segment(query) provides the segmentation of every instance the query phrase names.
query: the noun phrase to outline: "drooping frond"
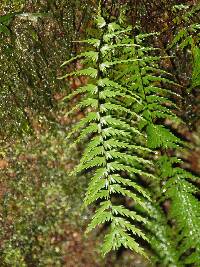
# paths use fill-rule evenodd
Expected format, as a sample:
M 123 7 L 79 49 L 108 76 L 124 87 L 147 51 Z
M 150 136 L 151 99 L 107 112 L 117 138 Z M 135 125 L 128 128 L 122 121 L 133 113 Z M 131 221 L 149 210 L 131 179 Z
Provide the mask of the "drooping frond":
M 192 182 L 195 178 L 193 175 L 181 168 L 181 161 L 175 157 L 162 157 L 157 154 L 152 162 L 153 154 L 158 149 L 165 153 L 170 149 L 178 149 L 184 146 L 184 142 L 171 129 L 165 125 L 165 120 L 169 119 L 174 122 L 181 123 L 181 119 L 175 114 L 178 108 L 174 101 L 179 95 L 171 90 L 170 86 L 178 86 L 174 80 L 172 75 L 159 67 L 160 56 L 158 49 L 147 46 L 143 40 L 158 33 L 140 34 L 132 38 L 130 37 L 131 27 L 124 28 L 115 23 L 107 24 L 103 17 L 98 16 L 96 21 L 99 29 L 99 39 L 93 38 L 82 41 L 92 46 L 91 50 L 86 51 L 67 61 L 63 65 L 67 64 L 74 60 L 81 59 L 84 65 L 83 69 L 71 72 L 62 77 L 88 75 L 88 84 L 79 88 L 64 99 L 69 100 L 80 94 L 79 102 L 76 102 L 67 115 L 71 116 L 78 111 L 84 111 L 85 116 L 72 127 L 68 134 L 68 139 L 75 144 L 84 143 L 84 150 L 78 165 L 73 170 L 73 174 L 85 172 L 89 173 L 91 178 L 84 201 L 85 206 L 96 203 L 96 210 L 88 227 L 89 231 L 101 225 L 106 225 L 106 233 L 101 253 L 105 254 L 122 246 L 133 250 L 141 254 L 145 255 L 144 249 L 138 244 L 140 239 L 150 242 L 152 248 L 158 255 L 158 262 L 162 262 L 166 266 L 184 266 L 184 264 L 197 264 L 199 260 L 199 246 L 189 231 L 193 227 L 196 240 L 199 238 L 198 223 L 199 216 L 198 201 L 195 195 L 197 190 Z M 158 204 L 152 203 L 152 198 L 146 189 L 144 181 L 150 183 L 159 183 L 163 185 L 161 189 L 164 194 L 162 201 L 169 199 L 171 204 L 169 220 L 173 222 L 174 230 L 168 224 L 168 219 Z M 193 85 L 198 84 L 198 70 L 193 75 Z M 119 199 L 131 200 L 132 205 L 131 209 Z M 183 213 L 184 218 L 181 223 L 179 212 Z M 179 238 L 173 241 L 174 232 Z M 198 50 L 194 61 L 198 62 Z M 149 234 L 145 234 L 144 228 L 149 230 Z M 160 182 L 156 177 L 159 172 Z M 160 164 L 157 168 L 157 157 Z M 158 193 L 152 189 L 153 195 Z M 180 204 L 180 212 L 176 210 Z M 142 213 L 138 210 L 138 206 L 142 209 Z M 160 197 L 159 193 L 155 198 Z M 189 219 L 186 213 L 190 214 Z
M 176 149 L 184 147 L 184 142 L 178 137 L 168 128 L 164 124 L 161 124 L 160 119 L 169 119 L 172 121 L 180 123 L 182 121 L 174 114 L 177 108 L 174 104 L 170 89 L 166 89 L 162 90 L 162 86 L 166 87 L 171 84 L 175 84 L 168 73 L 163 72 L 157 65 L 154 57 L 150 58 L 146 60 L 147 57 L 139 46 L 125 50 L 130 54 L 132 52 L 132 57 L 138 60 L 131 64 L 129 68 L 124 73 L 126 78 L 122 84 L 130 87 L 136 93 L 141 97 L 143 103 L 132 103 L 135 109 L 146 121 L 142 120 L 140 126 L 147 134 L 148 147 L 152 149 L 162 149 L 165 151 L 168 149 Z M 191 173 L 181 168 L 181 161 L 175 157 L 169 157 L 165 156 L 160 159 L 161 164 L 160 169 L 161 173 L 160 178 L 165 185 L 162 192 L 165 192 L 163 199 L 170 199 L 171 205 L 170 219 L 177 225 L 175 232 L 178 237 L 177 245 L 178 247 L 177 252 L 168 250 L 173 248 L 166 247 L 165 252 L 170 253 L 164 255 L 167 267 L 170 262 L 175 266 L 184 266 L 184 264 L 194 264 L 198 266 L 200 253 L 199 255 L 199 218 L 200 214 L 199 209 L 200 205 L 198 199 L 194 196 L 197 190 L 196 186 L 192 184 L 193 179 L 197 179 Z M 161 258 L 163 254 L 161 249 L 162 245 L 162 240 L 155 242 L 155 237 L 160 238 L 154 230 L 154 238 L 150 242 L 158 252 Z M 161 229 L 164 231 L 171 231 L 165 222 L 166 227 Z M 177 164 L 178 166 L 172 168 L 172 164 Z M 155 220 L 159 224 L 160 217 Z M 170 254 L 174 256 L 170 260 L 169 256 Z M 136 37 L 136 44 L 143 44 L 138 42 Z M 198 70 L 194 76 L 198 77 Z M 160 213 L 159 208 L 157 208 L 157 214 Z M 166 232 L 161 233 L 166 237 Z
M 148 213 L 144 198 L 150 201 L 150 197 L 145 188 L 137 182 L 142 177 L 146 177 L 151 180 L 156 179 L 152 173 L 153 165 L 148 156 L 151 150 L 147 148 L 141 140 L 145 140 L 145 135 L 139 130 L 139 122 L 144 120 L 143 116 L 134 111 L 131 107 L 127 106 L 127 102 L 136 103 L 141 103 L 141 96 L 126 86 L 121 86 L 110 73 L 110 67 L 117 69 L 121 65 L 133 63 L 139 60 L 132 58 L 124 58 L 120 56 L 116 56 L 111 60 L 111 54 L 118 49 L 136 46 L 131 44 L 127 44 L 123 42 L 124 36 L 132 29 L 129 27 L 125 29 L 114 23 L 106 25 L 105 21 L 102 17 L 98 17 L 97 24 L 101 32 L 100 40 L 95 39 L 85 40 L 84 42 L 94 45 L 93 51 L 84 52 L 77 56 L 63 63 L 63 65 L 80 58 L 85 62 L 85 68 L 68 74 L 62 77 L 86 75 L 91 78 L 87 85 L 79 88 L 64 99 L 69 100 L 78 95 L 82 95 L 81 100 L 75 104 L 73 108 L 68 112 L 68 116 L 80 110 L 84 110 L 86 116 L 75 124 L 68 134 L 68 138 L 71 139 L 76 136 L 74 143 L 78 143 L 86 142 L 85 149 L 82 154 L 79 164 L 75 167 L 73 173 L 89 172 L 91 176 L 91 180 L 89 184 L 84 202 L 87 206 L 97 201 L 100 203 L 97 207 L 96 211 L 88 228 L 89 231 L 105 223 L 109 225 L 102 249 L 103 255 L 113 249 L 117 249 L 122 246 L 132 249 L 141 254 L 145 254 L 144 250 L 138 243 L 137 238 L 147 239 L 139 226 L 140 223 L 146 223 L 146 219 L 135 211 L 115 202 L 116 196 L 120 196 L 130 199 L 136 204 L 142 207 Z M 118 44 L 114 44 L 114 39 L 118 39 Z M 134 135 L 135 142 L 132 141 Z

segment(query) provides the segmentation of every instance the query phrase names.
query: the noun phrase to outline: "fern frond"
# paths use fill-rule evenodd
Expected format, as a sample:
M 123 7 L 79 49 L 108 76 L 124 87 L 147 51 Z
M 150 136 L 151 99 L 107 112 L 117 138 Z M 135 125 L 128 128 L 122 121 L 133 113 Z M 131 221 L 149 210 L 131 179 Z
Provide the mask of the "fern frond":
M 132 44 L 120 43 L 122 44 L 117 44 L 107 45 L 107 44 L 102 47 L 101 49 L 101 53 L 105 54 L 104 55 L 112 50 L 117 48 L 126 47 L 126 48 L 131 47 L 140 46 L 136 44 Z
M 194 195 L 196 188 L 186 181 L 176 178 L 176 187 L 171 187 L 168 191 L 167 196 L 173 199 L 171 208 L 170 213 L 171 218 L 175 218 L 177 223 L 177 231 L 180 235 L 179 243 L 182 243 L 179 246 L 179 256 L 190 253 L 189 256 L 185 256 L 185 264 L 195 264 L 195 266 L 198 266 L 200 259 L 200 241 L 199 243 L 200 237 L 200 207 L 198 199 Z
M 112 90 L 108 88 L 109 89 L 104 89 L 106 90 L 101 91 L 99 97 L 102 99 L 110 98 L 114 98 L 119 96 L 120 97 L 128 97 L 127 95 L 122 92 L 118 90 Z
M 144 158 L 132 155 L 127 155 L 127 154 L 123 152 L 119 152 L 115 150 L 110 150 L 110 151 L 106 153 L 107 160 L 108 159 L 121 159 L 121 160 L 126 162 L 130 164 L 130 165 L 136 161 L 140 163 L 146 164 L 146 166 L 153 166 L 152 162 L 148 160 L 145 160 Z
M 145 88 L 147 94 L 152 93 L 157 93 L 161 95 L 165 95 L 169 96 L 173 95 L 177 97 L 181 98 L 181 95 L 178 94 L 168 89 L 163 88 L 155 86 L 156 85 L 150 85 L 146 87 Z
M 99 29 L 100 27 L 100 29 L 103 28 L 105 25 L 106 27 L 106 22 L 104 18 L 100 15 L 98 15 L 95 20 L 96 23 Z
M 179 237 L 179 241 L 174 244 L 169 234 L 170 230 L 165 219 L 165 227 L 159 223 L 162 232 L 153 232 L 154 236 L 160 238 L 167 238 L 162 240 L 151 239 L 150 243 L 159 253 L 160 257 L 164 257 L 165 261 L 165 266 L 169 266 L 170 263 L 174 266 L 186 266 L 183 264 L 194 264 L 198 266 L 199 260 L 199 218 L 200 214 L 199 209 L 199 202 L 195 196 L 197 189 L 188 179 L 195 179 L 180 167 L 172 167 L 172 164 L 180 164 L 178 158 L 165 158 L 160 167 L 161 176 L 161 180 L 163 179 L 165 184 L 162 188 L 166 198 L 171 200 L 171 208 L 170 217 L 177 226 L 175 231 Z M 141 129 L 147 133 L 147 143 L 149 148 L 154 149 L 175 149 L 184 146 L 184 142 L 163 125 L 157 123 L 157 118 L 170 118 L 174 121 L 181 122 L 174 113 L 172 108 L 177 108 L 171 99 L 169 89 L 162 89 L 162 84 L 167 85 L 171 84 L 176 85 L 174 81 L 164 76 L 158 76 L 158 73 L 169 76 L 168 73 L 163 72 L 153 66 L 160 57 L 146 57 L 140 52 L 140 48 L 136 47 L 132 50 L 132 56 L 136 59 L 142 59 L 132 63 L 128 71 L 124 71 L 123 75 L 128 78 L 121 84 L 128 87 L 139 94 L 142 100 L 142 104 L 135 104 L 135 110 L 142 113 L 142 116 L 147 120 L 141 122 Z M 121 167 L 121 163 L 117 163 L 113 170 L 121 168 L 123 171 L 130 172 L 125 166 Z M 165 253 L 162 252 L 161 247 L 166 240 L 169 242 L 165 248 Z M 169 246 L 180 246 L 177 251 Z M 161 218 L 157 217 L 153 224 L 158 223 Z M 136 44 L 142 44 L 142 41 L 138 41 L 136 37 Z M 191 235 L 195 236 L 194 239 L 198 241 L 194 241 Z M 182 220 L 182 215 L 185 218 Z M 181 262 L 183 258 L 184 263 Z
M 199 262 L 200 252 L 199 248 L 200 232 L 200 209 L 199 200 L 195 197 L 199 190 L 195 184 L 191 183 L 191 181 L 199 181 L 199 178 L 194 176 L 189 172 L 179 167 L 175 167 L 174 164 L 181 163 L 181 160 L 175 157 L 170 158 L 166 156 L 161 157 L 159 161 L 161 173 L 161 177 L 163 177 L 166 181 L 163 190 L 165 193 L 165 198 L 169 199 L 171 200 L 169 216 L 170 220 L 175 220 L 175 229 L 177 236 L 177 240 L 179 244 L 177 251 L 180 262 L 183 262 L 183 267 L 186 264 L 194 264 L 194 266 L 198 266 Z
M 116 137 L 120 139 L 121 138 L 119 137 L 124 138 L 130 139 L 131 135 L 130 132 L 124 131 L 126 130 L 116 129 L 112 127 L 107 127 L 108 128 L 104 128 L 102 131 L 102 136 L 105 140 L 108 137 Z
M 152 32 L 150 33 L 142 33 L 137 35 L 136 38 L 137 41 L 142 41 L 142 40 L 151 36 L 153 36 L 157 35 L 157 36 L 161 34 L 158 32 Z
M 146 198 L 150 201 L 151 197 L 150 196 L 144 189 L 144 188 L 131 180 L 126 178 L 121 177 L 119 174 L 111 174 L 111 175 L 107 177 L 111 179 L 113 183 L 114 183 L 118 182 L 116 183 L 123 184 L 125 186 L 131 187 L 139 192 L 142 196 Z
M 147 98 L 148 103 L 153 103 L 157 102 L 161 104 L 170 104 L 170 106 L 175 108 L 178 109 L 177 105 L 175 103 L 168 99 L 168 98 L 156 95 L 149 95 L 145 98 Z
M 87 75 L 91 78 L 87 85 L 79 88 L 64 99 L 70 99 L 79 94 L 83 96 L 79 102 L 68 112 L 73 115 L 77 110 L 82 109 L 86 111 L 85 117 L 72 127 L 67 137 L 70 138 L 76 134 L 75 144 L 87 140 L 88 144 L 86 145 L 79 163 L 73 170 L 73 174 L 77 174 L 81 172 L 88 172 L 91 178 L 85 198 L 84 203 L 87 206 L 98 201 L 97 209 L 88 228 L 89 231 L 102 224 L 107 223 L 109 226 L 109 232 L 106 236 L 102 249 L 103 254 L 107 253 L 112 249 L 116 249 L 122 246 L 129 248 L 142 254 L 146 254 L 133 237 L 137 236 L 147 241 L 145 234 L 140 227 L 136 226 L 138 222 L 146 223 L 145 216 L 136 213 L 137 212 L 119 204 L 114 203 L 114 199 L 119 195 L 122 197 L 132 199 L 134 203 L 142 207 L 145 212 L 149 212 L 146 206 L 144 199 L 150 200 L 150 196 L 146 191 L 144 187 L 137 182 L 140 177 L 152 180 L 157 178 L 152 173 L 153 165 L 151 161 L 148 157 L 152 151 L 144 145 L 145 134 L 140 132 L 139 125 L 139 121 L 145 120 L 143 114 L 139 114 L 128 103 L 141 104 L 141 96 L 136 92 L 116 81 L 111 74 L 111 69 L 116 68 L 116 72 L 119 67 L 137 62 L 143 59 L 127 58 L 116 55 L 115 59 L 111 61 L 111 56 L 112 52 L 118 49 L 123 49 L 141 47 L 137 44 L 123 42 L 124 37 L 131 29 L 131 27 L 123 28 L 117 24 L 113 23 L 107 25 L 103 17 L 98 16 L 97 20 L 97 24 L 100 29 L 100 40 L 93 39 L 83 41 L 94 46 L 92 51 L 84 52 L 65 62 L 64 65 L 74 60 L 84 57 L 85 69 L 75 71 L 62 77 Z M 118 40 L 117 44 L 112 43 L 114 39 Z M 137 140 L 135 143 L 131 143 L 133 138 Z M 154 61 L 153 57 L 150 61 Z M 110 239 L 114 240 L 110 243 Z
M 101 104 L 100 109 L 100 111 L 104 112 L 111 111 L 109 112 L 114 111 L 116 111 L 126 113 L 132 115 L 132 117 L 137 117 L 138 119 L 142 119 L 142 117 L 135 112 L 129 109 L 124 107 L 119 104 L 105 103 L 106 104 Z M 125 94 L 125 98 L 127 97 Z M 128 99 L 130 99 L 129 96 Z
M 182 119 L 171 112 L 169 114 L 169 110 L 166 111 L 168 112 L 166 112 L 162 110 L 161 111 L 155 110 L 157 111 L 152 111 L 151 114 L 151 116 L 153 120 L 161 118 L 162 119 L 170 119 L 172 121 L 178 123 L 176 124 L 181 124 L 183 122 Z
M 141 239 L 148 241 L 148 239 L 141 230 L 133 225 L 128 221 L 121 217 L 115 217 L 115 223 L 120 226 L 127 231 L 133 232 L 132 233 L 133 235 L 137 235 L 138 236 L 143 238 Z M 113 213 L 117 215 L 118 215 L 118 214 L 123 216 L 127 214 L 122 210 L 118 208 L 121 208 L 118 206 L 115 207 L 112 207 Z M 130 215 L 128 212 L 128 217 L 130 217 Z M 138 219 L 138 215 L 137 218 L 138 222 L 139 221 Z
M 107 78 L 103 78 L 105 79 L 101 79 L 98 81 L 98 85 L 104 87 L 114 88 L 131 95 L 135 97 L 135 99 L 139 99 L 137 100 L 141 99 L 139 95 L 135 94 L 135 93 L 130 91 L 125 87 L 124 87 L 115 81 L 113 81 Z
M 175 44 L 179 43 L 182 39 L 183 38 L 187 36 L 187 30 L 183 28 L 184 29 L 182 29 L 178 32 L 173 40 L 173 41 L 169 46 L 168 48 L 172 48 Z
M 149 172 L 145 172 L 139 169 L 135 168 L 132 167 L 124 164 L 118 163 L 120 162 L 114 161 L 116 162 L 109 163 L 107 164 L 108 166 L 109 171 L 113 171 L 111 172 L 118 171 L 124 171 L 131 175 L 132 174 L 139 174 L 139 175 L 153 179 L 156 179 L 156 177 L 150 173 Z
M 169 84 L 174 84 L 172 85 L 178 86 L 176 85 L 178 84 L 173 81 L 169 79 L 162 77 L 155 76 L 151 75 L 146 75 L 145 77 L 144 75 L 143 81 L 145 85 L 149 85 L 149 82 L 161 82 Z
M 139 61 L 136 59 L 125 59 L 127 60 L 122 60 L 110 61 L 106 61 L 101 63 L 100 66 L 100 70 L 104 72 L 107 71 L 105 70 L 113 66 L 118 64 L 122 64 L 132 62 Z
M 173 21 L 179 25 L 178 30 L 178 32 L 176 33 L 174 38 L 172 42 L 168 47 L 168 49 L 170 49 L 176 45 L 177 45 L 180 50 L 182 50 L 187 47 L 191 47 L 196 42 L 195 39 L 197 39 L 197 44 L 199 39 L 200 38 L 195 38 L 196 34 L 198 36 L 196 33 L 199 29 L 199 23 L 195 23 L 193 19 L 192 18 L 196 13 L 197 17 L 199 15 L 200 5 L 199 3 L 197 3 L 191 8 L 188 6 L 186 6 L 186 7 L 182 15 L 183 16 L 177 16 Z

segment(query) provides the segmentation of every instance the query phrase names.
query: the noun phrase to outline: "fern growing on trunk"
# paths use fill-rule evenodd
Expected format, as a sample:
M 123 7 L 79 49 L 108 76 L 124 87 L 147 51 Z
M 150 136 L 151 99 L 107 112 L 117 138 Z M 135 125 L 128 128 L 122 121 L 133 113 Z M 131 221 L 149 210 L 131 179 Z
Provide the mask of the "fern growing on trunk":
M 145 45 L 145 41 L 151 34 L 140 34 L 131 39 L 131 27 L 123 27 L 115 23 L 107 23 L 99 12 L 97 22 L 99 37 L 82 41 L 93 48 L 63 63 L 63 65 L 68 64 L 77 59 L 83 60 L 85 68 L 67 74 L 61 78 L 84 75 L 90 77 L 87 85 L 80 87 L 65 98 L 69 100 L 80 94 L 81 98 L 67 114 L 70 115 L 84 109 L 85 117 L 72 127 L 68 135 L 69 140 L 74 139 L 73 144 L 84 142 L 85 148 L 79 163 L 72 173 L 88 172 L 91 178 L 84 202 L 86 206 L 95 203 L 97 208 L 87 231 L 91 230 L 102 224 L 108 225 L 102 249 L 103 255 L 122 246 L 146 255 L 140 243 L 140 238 L 150 243 L 153 249 L 158 255 L 158 261 L 162 259 L 163 266 L 184 266 L 183 264 L 199 263 L 199 214 L 198 201 L 194 195 L 197 191 L 197 187 L 192 183 L 195 178 L 188 172 L 179 167 L 171 167 L 181 161 L 175 157 L 166 157 L 167 149 L 178 149 L 185 143 L 163 124 L 166 117 L 177 123 L 182 122 L 175 114 L 173 110 L 177 108 L 171 97 L 180 97 L 167 88 L 169 84 L 177 85 L 171 78 L 170 74 L 159 68 L 159 62 L 160 58 L 156 49 Z M 171 204 L 169 218 L 167 218 L 162 210 L 155 201 L 162 201 L 170 198 Z M 135 203 L 131 209 L 115 200 L 121 196 L 130 199 Z M 168 219 L 175 222 L 175 232 L 168 224 Z M 158 156 L 157 150 L 161 150 L 165 156 Z M 159 188 L 159 192 L 164 192 L 161 196 L 154 188 Z M 183 216 L 180 220 L 180 211 Z M 148 189 L 144 184 L 149 184 Z M 159 168 L 156 167 L 159 161 Z M 152 157 L 156 153 L 156 157 Z M 173 240 L 174 236 L 177 240 Z

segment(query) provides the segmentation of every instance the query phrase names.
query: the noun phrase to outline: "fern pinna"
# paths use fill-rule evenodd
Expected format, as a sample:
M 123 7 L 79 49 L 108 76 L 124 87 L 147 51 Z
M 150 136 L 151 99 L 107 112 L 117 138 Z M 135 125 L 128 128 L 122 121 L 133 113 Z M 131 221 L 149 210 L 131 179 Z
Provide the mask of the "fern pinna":
M 150 172 L 152 162 L 143 156 L 151 151 L 140 142 L 144 138 L 143 134 L 139 131 L 138 126 L 141 117 L 125 104 L 128 102 L 135 103 L 140 103 L 140 97 L 128 88 L 113 80 L 113 73 L 110 69 L 117 65 L 124 64 L 135 61 L 135 59 L 129 59 L 117 58 L 116 48 L 127 47 L 132 45 L 123 42 L 124 36 L 132 29 L 129 27 L 125 29 L 114 23 L 107 24 L 100 15 L 97 19 L 97 24 L 101 33 L 99 39 L 91 39 L 83 41 L 93 46 L 93 51 L 85 52 L 70 60 L 63 64 L 66 64 L 78 58 L 85 58 L 85 64 L 89 64 L 90 67 L 65 75 L 64 77 L 75 75 L 86 75 L 90 77 L 90 82 L 85 86 L 81 87 L 66 98 L 70 99 L 79 94 L 83 94 L 83 98 L 75 106 L 69 113 L 73 112 L 81 108 L 85 109 L 86 114 L 84 118 L 73 127 L 68 137 L 73 135 L 79 133 L 75 143 L 81 142 L 86 139 L 88 143 L 77 167 L 75 168 L 74 172 L 90 171 L 91 177 L 84 203 L 87 205 L 97 201 L 100 203 L 91 222 L 88 227 L 88 231 L 101 224 L 109 223 L 109 230 L 105 237 L 105 241 L 102 247 L 103 255 L 113 249 L 117 249 L 122 246 L 129 248 L 139 253 L 144 254 L 143 250 L 138 244 L 135 239 L 137 236 L 146 240 L 147 238 L 138 225 L 141 223 L 146 223 L 146 219 L 142 216 L 122 205 L 115 203 L 115 196 L 120 195 L 131 199 L 138 205 L 148 212 L 144 199 L 150 200 L 149 194 L 146 191 L 137 181 L 140 176 L 147 177 L 154 180 L 154 176 Z M 139 141 L 132 144 L 132 136 Z M 110 57 L 115 53 L 114 59 Z

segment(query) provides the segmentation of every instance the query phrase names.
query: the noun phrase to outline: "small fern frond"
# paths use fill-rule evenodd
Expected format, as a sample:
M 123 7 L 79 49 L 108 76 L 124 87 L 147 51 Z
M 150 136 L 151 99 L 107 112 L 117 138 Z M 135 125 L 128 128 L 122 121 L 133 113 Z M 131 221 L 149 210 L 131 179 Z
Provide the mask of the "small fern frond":
M 110 126 L 114 128 L 116 128 L 114 127 L 120 128 L 127 131 L 128 129 L 131 133 L 136 134 L 140 136 L 143 136 L 143 134 L 136 128 L 132 126 L 128 123 L 122 119 L 117 118 L 110 116 L 112 115 L 106 115 L 108 116 L 103 116 L 101 119 L 101 123 L 104 125 Z
M 187 37 L 187 30 L 183 28 L 183 29 L 180 30 L 176 35 L 172 42 L 169 46 L 168 48 L 170 49 L 171 48 L 182 40 L 182 39 Z
M 135 44 L 132 44 L 120 43 L 122 44 L 117 44 L 107 45 L 107 44 L 102 47 L 101 50 L 102 54 L 104 54 L 104 55 L 114 49 L 124 47 L 134 47 L 139 45 Z
M 151 198 L 149 194 L 145 191 L 143 187 L 139 186 L 136 182 L 134 182 L 131 180 L 126 178 L 126 179 L 122 177 L 118 174 L 113 174 L 108 177 L 113 181 L 113 183 L 123 184 L 122 185 L 131 187 L 136 190 L 141 194 L 142 194 L 143 197 L 148 199 L 150 201 Z
M 101 104 L 100 109 L 100 111 L 104 112 L 111 111 L 109 112 L 114 111 L 116 111 L 121 112 L 132 115 L 133 117 L 137 117 L 138 119 L 142 119 L 137 113 L 129 109 L 124 107 L 119 104 L 118 104 L 104 103 L 106 104 Z M 127 95 L 124 94 L 125 100 L 127 96 Z M 130 99 L 129 96 L 128 99 Z
M 143 42 L 143 40 L 152 36 L 157 36 L 155 35 L 159 36 L 161 34 L 158 32 L 153 32 L 149 33 L 143 33 L 139 34 L 135 37 L 136 41 L 140 42 L 138 43 Z
M 108 61 L 102 62 L 100 66 L 100 70 L 104 72 L 109 68 L 115 66 L 113 65 L 128 63 L 138 61 L 137 59 L 128 59 L 124 60 L 120 60 L 112 61 Z
M 146 89 L 146 93 L 149 94 L 149 93 L 153 93 L 161 95 L 165 95 L 170 96 L 172 95 L 177 97 L 180 98 L 181 98 L 181 95 L 178 94 L 168 89 L 166 89 L 162 87 L 163 88 L 159 87 L 158 87 L 152 84 L 152 85 L 147 86 L 145 89 Z
M 75 144 L 79 143 L 85 139 L 87 139 L 89 135 L 96 133 L 99 131 L 99 127 L 97 123 L 90 123 L 89 125 L 82 130 L 79 136 L 74 142 L 74 144 Z

